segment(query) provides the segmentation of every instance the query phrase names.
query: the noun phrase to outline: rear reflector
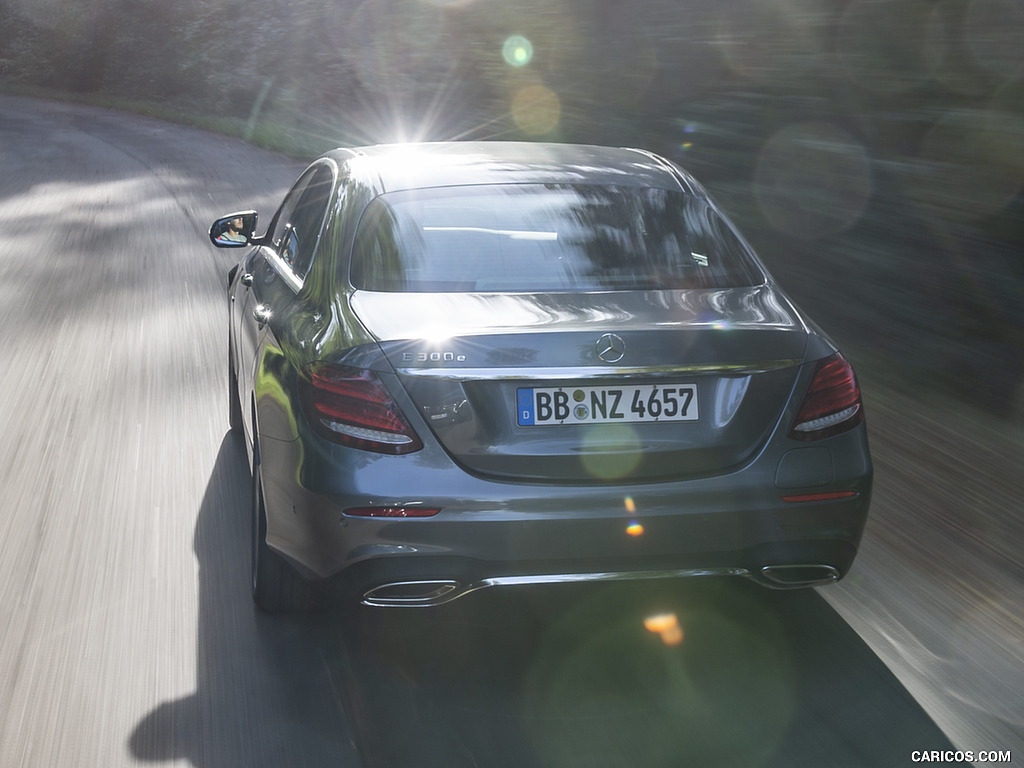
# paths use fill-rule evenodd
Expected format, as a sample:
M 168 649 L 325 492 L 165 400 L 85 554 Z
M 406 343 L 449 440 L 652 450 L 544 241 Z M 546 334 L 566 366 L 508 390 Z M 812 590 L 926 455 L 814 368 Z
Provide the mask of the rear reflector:
M 837 353 L 818 363 L 805 397 L 790 433 L 791 438 L 807 441 L 835 435 L 853 428 L 863 420 L 863 410 L 859 388 L 853 369 L 841 354 Z
M 391 396 L 379 379 L 372 371 L 323 363 L 314 363 L 306 368 L 300 378 L 301 401 L 307 420 L 322 437 L 333 442 L 364 450 L 392 454 L 404 454 L 419 450 L 422 445 Z
M 853 498 L 859 495 L 857 491 L 839 491 L 837 492 L 832 492 L 792 495 L 782 497 L 783 501 L 792 503 L 828 501 L 849 498 Z
M 440 512 L 440 508 L 427 508 L 415 506 L 371 506 L 345 509 L 343 514 L 348 516 L 367 517 L 402 518 L 421 518 L 434 516 Z

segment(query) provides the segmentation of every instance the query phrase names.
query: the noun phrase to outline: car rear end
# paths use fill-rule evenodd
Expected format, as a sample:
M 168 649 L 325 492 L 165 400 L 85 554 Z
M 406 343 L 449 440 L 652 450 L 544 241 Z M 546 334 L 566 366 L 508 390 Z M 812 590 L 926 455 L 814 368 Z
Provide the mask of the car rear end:
M 773 587 L 805 586 L 840 579 L 854 559 L 870 501 L 871 469 L 859 390 L 851 366 L 781 293 L 730 225 L 707 201 L 684 190 L 550 183 L 409 190 L 382 195 L 367 208 L 356 236 L 346 306 L 373 341 L 307 367 L 300 377 L 304 436 L 293 445 L 274 446 L 299 478 L 285 500 L 294 510 L 293 529 L 279 532 L 277 547 L 313 577 L 335 579 L 351 594 L 373 605 L 434 605 L 488 585 L 722 574 L 751 576 Z

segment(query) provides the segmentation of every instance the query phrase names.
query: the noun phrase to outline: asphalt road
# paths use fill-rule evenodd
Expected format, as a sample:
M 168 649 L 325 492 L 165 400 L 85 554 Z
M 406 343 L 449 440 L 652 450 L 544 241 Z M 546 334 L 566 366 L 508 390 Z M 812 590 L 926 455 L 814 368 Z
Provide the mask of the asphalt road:
M 254 612 L 248 598 L 248 476 L 243 445 L 227 431 L 224 274 L 229 258 L 206 243 L 206 227 L 218 214 L 252 206 L 268 217 L 303 164 L 197 131 L 106 111 L 0 96 L 0 321 L 5 341 L 0 386 L 0 768 L 163 764 L 214 768 L 275 766 L 517 766 L 911 766 L 914 750 L 1000 750 L 1024 760 L 1024 611 L 1022 441 L 1019 432 L 939 400 L 918 403 L 863 374 L 877 477 L 872 520 L 854 573 L 840 585 L 817 591 L 773 593 L 744 582 L 596 586 L 480 593 L 432 611 L 388 612 L 360 609 L 342 614 L 269 619 Z M 670 646 L 643 625 L 654 614 L 674 614 L 684 641 Z

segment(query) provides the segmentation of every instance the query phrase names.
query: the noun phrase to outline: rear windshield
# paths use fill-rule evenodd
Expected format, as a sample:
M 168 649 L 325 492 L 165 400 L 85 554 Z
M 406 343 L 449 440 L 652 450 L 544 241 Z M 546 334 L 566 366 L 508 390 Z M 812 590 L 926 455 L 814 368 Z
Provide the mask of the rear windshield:
M 740 287 L 763 284 L 765 278 L 755 259 L 730 228 L 705 202 L 681 191 L 632 187 L 565 185 L 487 185 L 396 192 L 383 195 L 370 203 L 359 224 L 350 276 L 355 288 L 388 292 L 573 292 L 618 290 Z

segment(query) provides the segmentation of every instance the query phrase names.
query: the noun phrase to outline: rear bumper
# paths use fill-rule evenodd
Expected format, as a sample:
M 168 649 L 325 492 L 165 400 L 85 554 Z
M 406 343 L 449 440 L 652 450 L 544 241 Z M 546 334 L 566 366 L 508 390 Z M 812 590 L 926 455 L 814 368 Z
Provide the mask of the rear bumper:
M 854 560 L 870 506 L 872 471 L 862 426 L 855 431 L 822 442 L 815 450 L 828 446 L 831 477 L 827 486 L 809 475 L 807 486 L 795 486 L 791 445 L 730 475 L 682 482 L 612 486 L 551 486 L 496 482 L 473 477 L 453 466 L 438 466 L 428 454 L 373 458 L 342 472 L 335 457 L 311 455 L 299 442 L 262 441 L 263 475 L 268 514 L 268 543 L 308 579 L 321 581 L 343 596 L 373 605 L 436 605 L 483 588 L 526 584 L 722 575 L 746 576 L 772 587 L 810 586 L 843 578 Z M 418 504 L 442 509 L 431 518 L 371 518 L 346 516 L 348 507 Z M 846 498 L 792 502 L 783 500 L 805 492 L 833 490 L 856 493 Z

